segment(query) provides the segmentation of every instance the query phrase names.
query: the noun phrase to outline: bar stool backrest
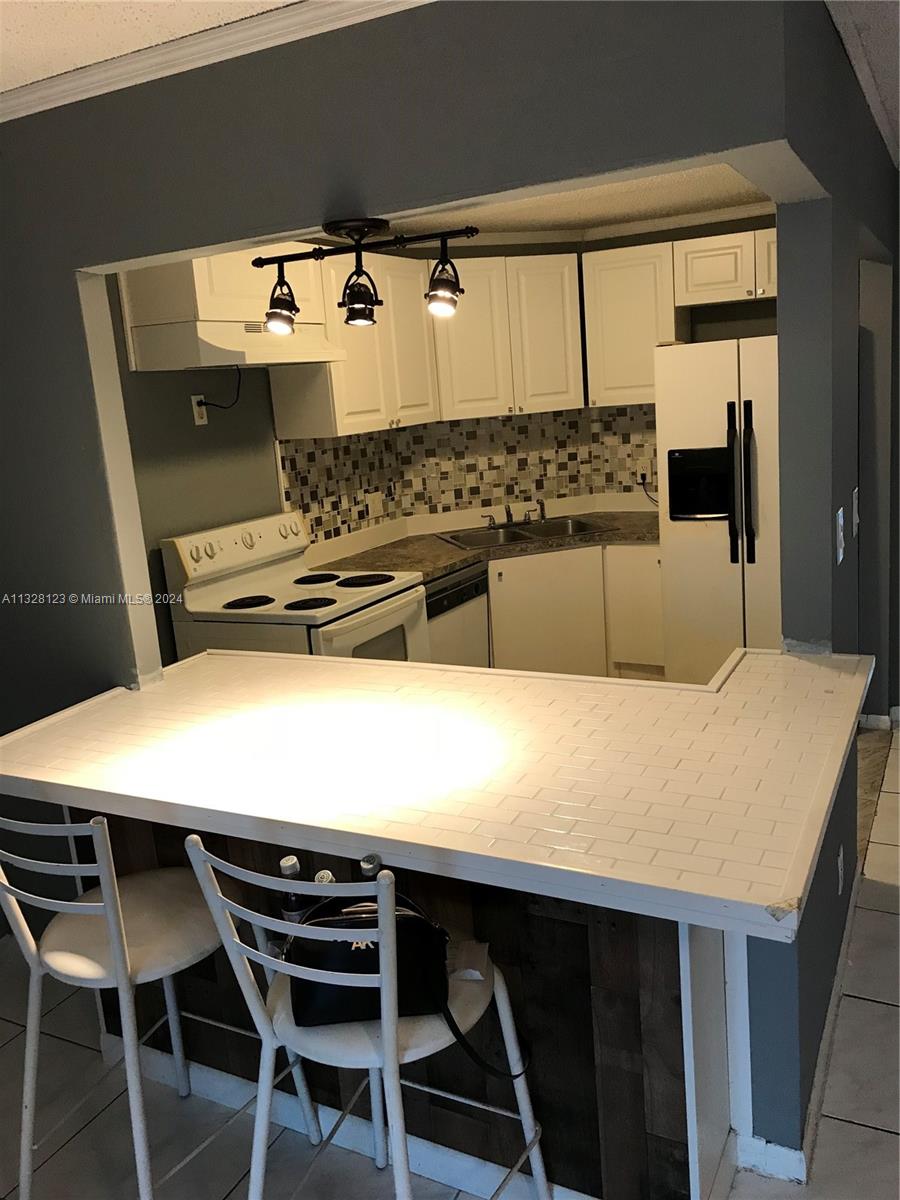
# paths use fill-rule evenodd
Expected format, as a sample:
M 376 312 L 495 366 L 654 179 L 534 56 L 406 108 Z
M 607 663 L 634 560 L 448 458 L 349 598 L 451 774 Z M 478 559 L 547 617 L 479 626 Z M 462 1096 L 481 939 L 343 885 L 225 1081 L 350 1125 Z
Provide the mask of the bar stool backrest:
M 269 981 L 276 973 L 335 986 L 380 988 L 383 1055 L 388 1062 L 397 1057 L 397 965 L 395 885 L 393 873 L 383 869 L 372 882 L 321 884 L 258 873 L 230 863 L 207 852 L 200 837 L 194 833 L 185 840 L 187 851 L 258 1032 L 263 1041 L 272 1044 L 277 1041 L 272 1022 L 250 961 L 262 966 Z M 216 873 L 271 891 L 309 896 L 312 902 L 331 897 L 377 897 L 378 929 L 326 928 L 287 921 L 246 907 L 223 894 Z M 287 962 L 262 950 L 259 944 L 251 946 L 242 939 L 234 919 L 243 920 L 255 929 L 312 940 L 379 943 L 379 970 L 377 974 L 347 973 L 309 968 Z
M 0 848 L 0 906 L 31 970 L 41 970 L 38 943 L 22 910 L 23 905 L 56 912 L 106 919 L 117 985 L 125 986 L 131 977 L 121 909 L 106 818 L 97 815 L 88 823 L 45 823 L 25 822 L 0 816 L 0 829 L 19 835 L 63 838 L 88 837 L 92 838 L 95 860 L 89 863 L 77 862 L 62 863 L 24 857 Z M 98 877 L 101 897 L 100 901 L 68 900 L 28 892 L 9 883 L 3 863 L 33 874 L 75 878 L 80 883 L 82 877 Z

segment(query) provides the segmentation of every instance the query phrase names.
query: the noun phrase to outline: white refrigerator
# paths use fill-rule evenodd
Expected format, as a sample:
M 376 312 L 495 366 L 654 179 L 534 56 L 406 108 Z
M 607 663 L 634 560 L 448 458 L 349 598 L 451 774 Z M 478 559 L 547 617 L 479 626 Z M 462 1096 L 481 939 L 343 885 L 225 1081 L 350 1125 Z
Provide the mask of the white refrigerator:
M 661 347 L 656 350 L 655 381 L 663 615 L 667 681 L 708 682 L 736 647 L 781 649 L 777 338 L 773 336 Z

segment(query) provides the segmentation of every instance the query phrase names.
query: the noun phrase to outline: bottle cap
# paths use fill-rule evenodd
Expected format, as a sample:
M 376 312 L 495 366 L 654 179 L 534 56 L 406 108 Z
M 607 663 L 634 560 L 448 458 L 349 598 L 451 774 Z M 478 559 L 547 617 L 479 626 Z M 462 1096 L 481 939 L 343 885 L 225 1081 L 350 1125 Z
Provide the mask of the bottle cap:
M 300 871 L 299 861 L 296 855 L 289 855 L 282 858 L 279 865 L 282 876 L 289 878 L 295 878 L 299 877 Z

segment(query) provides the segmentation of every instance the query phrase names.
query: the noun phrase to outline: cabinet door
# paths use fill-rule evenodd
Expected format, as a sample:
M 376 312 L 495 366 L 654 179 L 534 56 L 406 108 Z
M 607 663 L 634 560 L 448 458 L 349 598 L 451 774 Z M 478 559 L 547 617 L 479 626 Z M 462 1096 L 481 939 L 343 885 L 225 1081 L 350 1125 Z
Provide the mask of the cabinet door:
M 325 296 L 326 334 L 329 340 L 347 352 L 346 360 L 329 364 L 328 369 L 335 413 L 335 433 L 339 435 L 385 429 L 389 427 L 393 414 L 387 386 L 386 339 L 379 324 L 372 326 L 349 326 L 343 323 L 344 310 L 336 308 L 349 268 L 347 259 L 339 257 L 325 260 L 322 264 L 323 283 Z M 382 310 L 376 309 L 376 319 L 380 322 Z M 371 262 L 369 270 L 378 265 Z M 375 257 L 368 255 L 367 262 Z
M 577 255 L 559 254 L 506 258 L 513 379 L 517 412 L 541 412 L 583 406 L 583 389 Z
M 756 295 L 760 297 L 773 297 L 777 295 L 777 251 L 776 230 L 773 228 L 754 231 L 755 251 L 755 257 Z
M 378 333 L 383 342 L 387 392 L 393 418 L 396 424 L 405 426 L 439 419 L 439 414 L 433 328 L 434 319 L 428 311 L 425 300 L 429 274 L 426 261 L 380 256 L 373 274 L 385 306 L 377 311 Z
M 754 233 L 750 231 L 704 238 L 674 242 L 675 286 L 675 306 L 684 306 L 743 300 L 754 297 L 756 289 L 755 244 Z
M 269 246 L 257 247 L 193 260 L 193 268 L 197 299 L 198 320 L 263 321 L 268 304 L 268 299 L 277 276 L 277 268 L 254 268 L 251 260 L 256 257 L 298 253 L 313 248 L 297 241 Z M 321 264 L 313 261 L 286 264 L 285 274 L 300 310 L 296 318 L 297 323 L 323 324 L 325 319 L 323 301 Z
M 654 352 L 657 344 L 675 341 L 675 318 L 673 292 L 672 243 L 667 243 L 585 253 L 582 259 L 587 357 L 588 390 L 590 406 L 616 406 L 654 402 Z
M 434 328 L 441 413 L 444 420 L 500 415 L 514 412 L 514 402 L 505 262 L 503 258 L 463 259 L 458 262 L 464 294 L 454 315 L 448 318 L 434 318 Z
M 606 649 L 604 616 L 602 547 L 596 546 L 534 554 L 494 561 L 489 564 L 489 588 L 493 667 L 522 670 L 597 676 L 606 675 Z
M 658 677 L 665 662 L 663 646 L 660 547 L 655 544 L 641 545 L 609 545 L 604 548 L 604 587 L 608 669 L 611 675 L 631 677 Z

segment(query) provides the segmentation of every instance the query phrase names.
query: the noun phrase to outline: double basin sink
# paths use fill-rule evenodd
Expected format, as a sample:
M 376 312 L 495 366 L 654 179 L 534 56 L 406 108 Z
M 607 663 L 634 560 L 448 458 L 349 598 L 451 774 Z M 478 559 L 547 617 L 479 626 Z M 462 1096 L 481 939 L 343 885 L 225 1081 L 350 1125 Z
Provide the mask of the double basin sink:
M 595 526 L 578 518 L 549 518 L 542 520 L 485 528 L 458 531 L 440 536 L 451 544 L 464 549 L 488 548 L 551 538 L 567 537 L 594 531 Z

